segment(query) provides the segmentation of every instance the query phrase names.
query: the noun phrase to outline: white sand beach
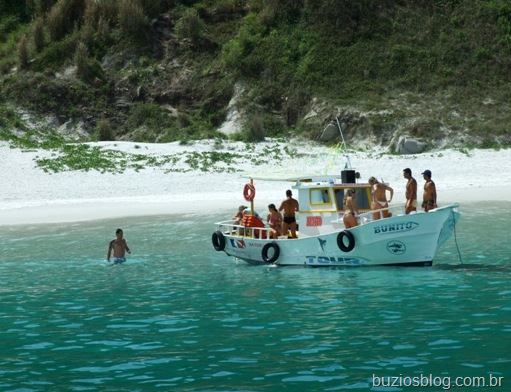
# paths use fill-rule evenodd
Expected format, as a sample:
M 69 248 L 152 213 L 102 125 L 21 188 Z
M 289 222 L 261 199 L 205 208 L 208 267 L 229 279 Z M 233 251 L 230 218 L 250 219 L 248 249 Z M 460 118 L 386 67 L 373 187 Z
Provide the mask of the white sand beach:
M 236 164 L 236 172 L 230 173 L 204 172 L 198 169 L 186 172 L 169 171 L 172 165 L 158 167 L 150 166 L 138 171 L 129 168 L 121 174 L 103 173 L 94 170 L 47 173 L 36 165 L 35 157 L 51 156 L 51 151 L 11 149 L 6 142 L 0 142 L 0 225 L 34 224 L 68 222 L 136 216 L 176 214 L 234 213 L 238 206 L 246 203 L 242 195 L 243 186 L 248 180 L 244 173 L 283 178 L 288 178 L 294 175 L 337 174 L 346 166 L 346 158 L 338 151 L 310 142 L 293 141 L 286 145 L 296 153 L 290 154 L 285 152 L 282 144 L 282 161 L 265 161 L 264 148 L 275 147 L 275 142 L 255 144 L 255 154 L 260 153 L 261 162 L 254 164 L 254 160 Z M 423 179 L 420 172 L 429 169 L 436 184 L 439 206 L 453 202 L 504 201 L 510 199 L 511 183 L 511 172 L 508 168 L 511 161 L 511 149 L 495 150 L 445 150 L 414 155 L 393 155 L 380 152 L 350 152 L 349 157 L 352 167 L 362 175 L 360 181 L 366 182 L 371 175 L 388 182 L 395 192 L 393 203 L 403 203 L 405 182 L 401 171 L 408 166 L 419 183 L 419 201 L 422 196 Z M 95 146 L 136 154 L 144 154 L 156 157 L 193 151 L 243 151 L 244 144 L 232 142 L 219 146 L 210 141 L 203 141 L 191 145 L 115 142 L 91 143 Z M 256 180 L 255 210 L 266 211 L 268 202 L 278 204 L 285 196 L 285 190 L 291 188 L 291 182 Z

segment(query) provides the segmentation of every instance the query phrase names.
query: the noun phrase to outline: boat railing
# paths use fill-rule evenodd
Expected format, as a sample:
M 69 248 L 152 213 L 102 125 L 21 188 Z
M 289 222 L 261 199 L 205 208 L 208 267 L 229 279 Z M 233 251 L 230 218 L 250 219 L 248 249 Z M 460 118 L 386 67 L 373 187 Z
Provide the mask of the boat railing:
M 366 224 L 374 220 L 379 219 L 385 219 L 389 217 L 403 215 L 405 214 L 405 210 L 403 204 L 398 206 L 390 206 L 385 208 L 374 210 L 369 211 L 358 215 L 358 220 L 360 225 Z M 385 216 L 386 212 L 388 212 L 388 216 Z
M 268 227 L 250 227 L 235 223 L 232 219 L 227 221 L 224 221 L 215 223 L 217 230 L 221 232 L 226 235 L 234 236 L 238 236 L 242 238 L 246 238 L 271 239 L 271 229 Z
M 374 220 L 379 219 L 384 219 L 392 217 L 405 215 L 406 213 L 404 205 L 399 205 L 397 206 L 392 206 L 376 210 L 372 210 L 358 215 L 357 219 L 360 225 L 366 224 Z M 457 203 L 453 204 L 436 208 L 434 210 L 430 210 L 430 212 L 449 208 L 456 211 L 459 206 Z M 385 210 L 389 212 L 389 216 L 385 217 L 384 214 Z M 420 210 L 420 211 L 413 212 L 410 214 L 420 213 L 424 212 Z

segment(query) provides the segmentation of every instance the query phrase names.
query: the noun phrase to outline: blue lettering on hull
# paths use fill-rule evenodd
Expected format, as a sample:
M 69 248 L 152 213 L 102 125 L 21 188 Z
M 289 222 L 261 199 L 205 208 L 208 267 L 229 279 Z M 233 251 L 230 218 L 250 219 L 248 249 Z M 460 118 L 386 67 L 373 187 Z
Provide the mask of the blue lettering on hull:
M 356 258 L 337 257 L 317 256 L 306 256 L 306 264 L 311 265 L 361 265 L 360 259 Z
M 413 230 L 417 228 L 418 228 L 419 224 L 415 222 L 408 221 L 408 222 L 393 223 L 374 227 L 374 234 L 386 234 L 398 232 L 403 232 Z

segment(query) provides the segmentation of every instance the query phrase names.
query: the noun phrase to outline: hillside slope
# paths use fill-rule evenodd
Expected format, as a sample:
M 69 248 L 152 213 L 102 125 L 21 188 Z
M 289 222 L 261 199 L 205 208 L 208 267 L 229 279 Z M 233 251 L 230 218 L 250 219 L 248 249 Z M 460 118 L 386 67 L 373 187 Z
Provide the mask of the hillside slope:
M 230 137 L 236 140 L 258 141 L 268 137 L 301 136 L 317 140 L 327 124 L 337 116 L 341 119 L 348 142 L 358 148 L 382 146 L 394 149 L 399 136 L 419 139 L 425 149 L 447 146 L 510 146 L 511 88 L 509 70 L 511 66 L 511 8 L 506 1 L 462 0 L 383 1 L 303 0 L 116 1 L 36 0 L 19 6 L 0 0 L 0 132 L 3 139 L 40 132 L 47 134 L 56 129 L 67 137 L 83 140 L 126 140 L 155 142 Z

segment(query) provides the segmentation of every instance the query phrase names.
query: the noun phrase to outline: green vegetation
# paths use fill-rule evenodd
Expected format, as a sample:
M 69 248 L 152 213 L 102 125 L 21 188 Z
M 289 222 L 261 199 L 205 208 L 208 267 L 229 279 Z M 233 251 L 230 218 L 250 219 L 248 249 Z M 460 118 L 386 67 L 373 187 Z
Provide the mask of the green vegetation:
M 216 131 L 224 120 L 237 83 L 244 88 L 236 104 L 244 119 L 233 139 L 256 143 L 267 137 L 302 136 L 314 139 L 333 116 L 340 114 L 346 124 L 345 135 L 348 141 L 363 138 L 386 146 L 400 134 L 421 138 L 432 148 L 445 138 L 462 147 L 497 147 L 511 145 L 511 86 L 509 72 L 511 65 L 511 5 L 505 0 L 346 1 L 342 0 L 120 0 L 30 0 L 18 2 L 0 0 L 0 137 L 15 141 L 8 129 L 26 132 L 34 127 L 16 114 L 23 110 L 33 117 L 53 115 L 63 122 L 81 119 L 89 136 L 83 140 L 130 140 L 144 142 L 163 142 L 226 137 Z M 100 155 L 92 148 L 82 152 L 101 164 Z M 52 137 L 47 128 L 41 127 L 39 137 Z M 58 165 L 73 167 L 72 161 Z
M 90 171 L 94 170 L 104 173 L 121 173 L 129 169 L 137 171 L 147 168 L 160 168 L 166 173 L 174 172 L 184 173 L 194 170 L 219 173 L 226 172 L 235 172 L 247 161 L 254 165 L 271 162 L 279 164 L 281 156 L 281 149 L 279 145 L 265 146 L 262 151 L 256 152 L 252 144 L 246 144 L 244 149 L 234 152 L 209 151 L 203 152 L 192 151 L 167 155 L 134 154 L 104 147 L 94 146 L 84 143 L 69 143 L 60 135 L 47 128 L 42 132 L 25 129 L 22 137 L 12 134 L 0 133 L 1 138 L 11 140 L 11 148 L 18 148 L 25 152 L 43 151 L 48 152 L 47 157 L 36 156 L 35 162 L 42 170 L 48 173 L 55 173 L 69 171 Z M 10 117 L 13 126 L 18 120 L 14 112 L 0 108 L 0 118 Z M 292 157 L 296 155 L 296 151 L 288 146 L 284 146 L 285 153 Z
M 255 165 L 267 162 L 280 163 L 280 149 L 276 147 L 267 150 L 263 155 L 257 154 L 246 149 L 237 153 L 212 151 L 204 152 L 193 151 L 184 153 L 160 156 L 157 157 L 143 154 L 133 154 L 104 148 L 83 144 L 63 144 L 54 150 L 51 157 L 42 158 L 37 157 L 35 161 L 40 168 L 46 172 L 81 171 L 97 170 L 103 173 L 121 173 L 128 169 L 139 171 L 145 168 L 163 168 L 165 173 L 174 172 L 184 173 L 194 170 L 198 170 L 202 172 L 213 172 L 217 173 L 238 171 L 237 167 L 248 161 Z

